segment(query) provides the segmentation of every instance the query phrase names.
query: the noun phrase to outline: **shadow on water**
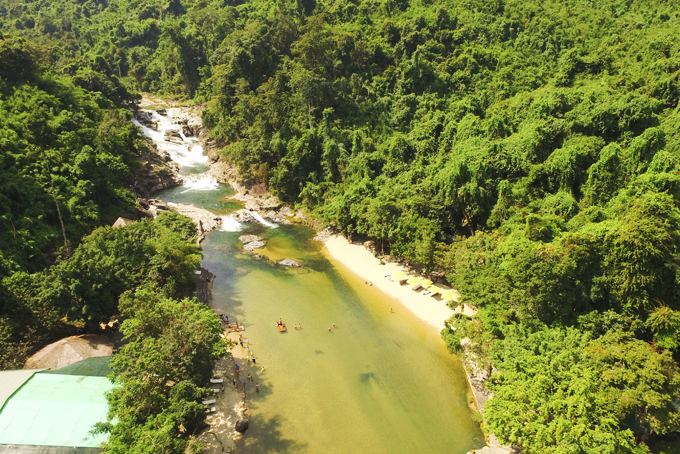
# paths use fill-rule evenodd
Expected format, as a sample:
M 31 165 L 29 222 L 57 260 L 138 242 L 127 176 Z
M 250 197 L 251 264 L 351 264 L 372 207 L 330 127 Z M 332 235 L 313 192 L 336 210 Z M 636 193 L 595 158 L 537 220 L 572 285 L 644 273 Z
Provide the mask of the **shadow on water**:
M 359 375 L 359 379 L 360 383 L 365 384 L 367 384 L 372 381 L 376 382 L 380 382 L 379 381 L 375 373 L 371 372 L 367 372 L 369 373 L 362 373 Z
M 281 430 L 283 423 L 283 417 L 278 414 L 268 419 L 261 415 L 256 415 L 251 418 L 247 436 L 243 439 L 242 444 L 245 443 L 245 449 L 249 454 L 268 453 L 301 453 L 308 452 L 307 445 L 295 440 L 285 438 Z

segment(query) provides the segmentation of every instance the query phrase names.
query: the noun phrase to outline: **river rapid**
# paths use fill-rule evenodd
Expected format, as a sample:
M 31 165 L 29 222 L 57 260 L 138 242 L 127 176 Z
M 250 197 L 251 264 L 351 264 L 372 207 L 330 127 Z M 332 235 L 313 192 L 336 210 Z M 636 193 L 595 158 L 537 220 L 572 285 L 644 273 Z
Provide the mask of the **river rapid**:
M 196 204 L 222 217 L 222 227 L 209 233 L 203 243 L 203 266 L 216 275 L 213 287 L 213 303 L 217 312 L 227 314 L 245 326 L 244 338 L 257 359 L 257 365 L 247 367 L 254 380 L 246 384 L 250 426 L 239 446 L 239 453 L 443 453 L 460 454 L 484 445 L 484 438 L 467 405 L 470 392 L 459 358 L 447 352 L 438 332 L 415 317 L 397 302 L 373 287 L 369 287 L 347 268 L 327 257 L 322 244 L 313 240 L 314 230 L 298 225 L 280 225 L 265 221 L 242 224 L 229 215 L 242 205 L 228 198 L 234 191 L 206 174 L 207 160 L 199 144 L 189 136 L 167 143 L 162 128 L 175 128 L 171 110 L 166 117 L 158 116 L 160 132 L 144 126 L 143 131 L 180 164 L 185 185 L 159 192 L 155 196 L 167 202 Z M 266 238 L 267 246 L 256 251 L 261 258 L 244 252 L 237 237 L 246 233 Z M 285 257 L 302 263 L 300 268 L 288 268 L 274 264 Z M 281 317 L 289 330 L 280 334 L 274 324 Z

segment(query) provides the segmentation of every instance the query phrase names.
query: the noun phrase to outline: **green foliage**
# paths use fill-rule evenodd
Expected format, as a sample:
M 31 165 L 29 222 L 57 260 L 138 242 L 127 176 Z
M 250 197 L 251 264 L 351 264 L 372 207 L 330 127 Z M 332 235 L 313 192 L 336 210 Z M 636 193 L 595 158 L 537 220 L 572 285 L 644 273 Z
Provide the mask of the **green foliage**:
M 160 213 L 156 221 L 147 220 L 136 222 L 123 228 L 102 227 L 85 237 L 72 256 L 41 272 L 30 274 L 20 271 L 4 279 L 0 291 L 6 292 L 7 297 L 3 299 L 0 315 L 9 322 L 0 333 L 3 348 L 2 367 L 19 366 L 32 346 L 44 339 L 46 334 L 58 330 L 64 317 L 73 322 L 81 322 L 93 330 L 119 311 L 118 301 L 122 293 L 151 283 L 163 288 L 171 295 L 185 295 L 195 288 L 194 271 L 200 262 L 200 250 L 196 244 L 195 227 L 187 218 L 174 213 Z M 45 334 L 36 336 L 42 330 Z
M 113 200 L 129 159 L 118 146 L 132 137 L 119 126 L 102 130 L 100 124 L 122 125 L 123 115 L 114 110 L 133 100 L 121 87 L 186 96 L 207 105 L 202 117 L 226 158 L 237 165 L 245 179 L 267 183 L 283 201 L 302 205 L 344 233 L 376 238 L 384 251 L 405 257 L 429 270 L 442 270 L 467 303 L 480 309 L 474 319 L 455 318 L 442 333 L 451 349 L 458 350 L 464 337 L 482 368 L 497 367 L 508 386 L 498 383 L 486 417 L 494 431 L 531 452 L 647 452 L 622 425 L 630 417 L 637 421 L 636 433 L 663 432 L 675 425 L 666 404 L 670 395 L 676 395 L 677 340 L 680 180 L 680 21 L 678 1 L 459 1 L 345 0 L 154 2 L 124 0 L 39 2 L 0 0 L 0 29 L 42 43 L 57 43 L 54 50 L 12 39 L 0 46 L 0 91 L 9 101 L 2 118 L 21 119 L 0 131 L 1 149 L 29 144 L 0 163 L 20 162 L 3 179 L 0 203 L 29 200 L 2 223 L 0 273 L 41 270 L 45 253 L 59 243 L 47 185 L 53 181 L 75 241 L 95 226 L 103 200 Z M 53 306 L 34 304 L 29 310 L 7 297 L 5 313 L 51 319 Z M 31 297 L 42 286 L 37 278 L 19 274 L 11 278 L 12 290 Z M 174 426 L 163 417 L 145 420 L 149 430 L 166 437 Z M 47 84 L 40 65 L 49 60 L 73 81 L 53 76 Z M 182 266 L 163 268 L 160 260 L 177 260 L 170 254 L 148 266 L 157 272 L 183 275 Z M 86 124 L 86 132 L 59 136 L 69 124 Z M 59 108 L 63 92 L 73 92 L 73 109 Z M 663 386 L 655 388 L 643 369 L 652 369 Z M 513 355 L 532 363 L 531 375 L 519 366 Z M 518 332 L 531 339 L 532 351 L 519 345 Z M 619 373 L 621 360 L 631 365 L 630 377 Z M 186 238 L 193 234 L 189 225 L 175 231 Z M 169 279 L 165 285 L 182 287 L 188 283 Z M 114 190 L 97 176 L 110 175 Z M 537 390 L 520 389 L 534 379 Z
M 104 451 L 114 453 L 169 453 L 200 452 L 201 448 L 192 437 L 205 419 L 205 409 L 201 402 L 213 391 L 203 387 L 210 377 L 216 360 L 225 354 L 225 345 L 220 336 L 222 332 L 214 312 L 194 299 L 177 300 L 166 296 L 154 285 L 146 285 L 122 295 L 119 307 L 126 319 L 120 327 L 128 342 L 110 362 L 115 386 L 108 394 L 109 406 L 108 423 L 98 424 L 97 431 L 111 433 Z
M 680 348 L 680 312 L 673 310 L 666 306 L 661 306 L 652 311 L 646 322 L 646 326 L 654 333 L 654 339 L 656 343 L 660 348 L 667 349 L 677 352 Z
M 648 453 L 647 445 L 634 443 L 633 431 L 666 433 L 680 426 L 680 413 L 672 402 L 680 386 L 680 377 L 675 364 L 669 353 L 656 353 L 648 344 L 620 331 L 612 331 L 592 341 L 589 333 L 581 333 L 574 329 L 547 329 L 531 333 L 515 328 L 508 328 L 505 339 L 491 349 L 491 356 L 501 372 L 495 375 L 490 386 L 494 393 L 485 411 L 488 428 L 504 442 L 520 446 L 528 453 L 566 453 L 570 452 L 631 453 Z
M 75 244 L 94 228 L 111 220 L 112 214 L 133 206 L 132 196 L 124 190 L 138 165 L 137 156 L 145 146 L 136 129 L 130 122 L 131 116 L 128 111 L 112 107 L 113 103 L 107 98 L 74 85 L 74 79 L 52 74 L 43 67 L 39 48 L 20 39 L 8 37 L 0 40 L 0 65 L 6 73 L 0 74 L 0 248 L 4 265 L 0 271 L 0 276 L 18 270 L 39 271 L 52 259 L 47 254 L 59 253 L 64 244 L 51 187 L 52 184 L 70 242 Z

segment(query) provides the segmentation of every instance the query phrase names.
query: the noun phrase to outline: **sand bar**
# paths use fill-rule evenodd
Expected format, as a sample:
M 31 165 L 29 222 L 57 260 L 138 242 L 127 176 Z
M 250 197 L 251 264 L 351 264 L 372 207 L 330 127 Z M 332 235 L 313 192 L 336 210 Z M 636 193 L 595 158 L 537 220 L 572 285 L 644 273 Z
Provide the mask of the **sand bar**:
M 400 286 L 397 281 L 390 281 L 384 277 L 389 274 L 393 276 L 400 271 L 406 271 L 403 266 L 396 263 L 388 263 L 381 265 L 379 260 L 362 245 L 352 244 L 342 235 L 332 235 L 325 243 L 329 255 L 341 263 L 364 280 L 372 282 L 374 286 L 398 301 L 415 315 L 439 331 L 444 328 L 444 322 L 456 313 L 443 302 L 433 297 L 423 295 L 419 292 L 413 291 L 411 286 L 407 285 Z M 474 314 L 473 310 L 466 304 L 465 313 L 470 316 Z M 460 313 L 460 306 L 455 310 Z

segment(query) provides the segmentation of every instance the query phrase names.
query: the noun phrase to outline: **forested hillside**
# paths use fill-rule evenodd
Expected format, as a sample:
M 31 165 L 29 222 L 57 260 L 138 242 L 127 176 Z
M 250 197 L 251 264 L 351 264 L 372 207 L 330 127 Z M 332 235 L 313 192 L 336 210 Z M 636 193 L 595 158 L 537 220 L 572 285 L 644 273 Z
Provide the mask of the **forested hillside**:
M 495 394 L 485 412 L 486 426 L 504 442 L 521 446 L 529 453 L 644 453 L 657 436 L 680 429 L 679 389 L 680 329 L 679 277 L 680 251 L 680 3 L 676 1 L 503 1 L 357 0 L 237 1 L 29 1 L 0 0 L 2 31 L 51 48 L 48 58 L 76 85 L 124 103 L 118 87 L 178 95 L 208 104 L 203 119 L 224 148 L 224 157 L 238 165 L 245 178 L 266 182 L 283 201 L 304 205 L 325 222 L 348 234 L 362 234 L 380 240 L 386 252 L 407 257 L 430 271 L 441 269 L 467 302 L 481 309 L 475 319 L 454 319 L 443 335 L 453 350 L 468 336 L 481 367 L 500 370 L 489 383 Z
M 154 220 L 148 218 L 116 230 L 108 226 L 121 214 L 129 213 L 137 207 L 133 192 L 128 189 L 140 166 L 138 156 L 149 151 L 132 119 L 130 109 L 140 97 L 103 68 L 80 67 L 74 74 L 54 63 L 62 44 L 45 39 L 26 40 L 13 34 L 0 34 L 0 369 L 20 369 L 29 355 L 49 342 L 80 332 L 96 332 L 115 315 L 125 317 L 122 329 L 129 342 L 112 361 L 117 386 L 110 396 L 110 420 L 117 424 L 100 424 L 96 430 L 110 433 L 107 452 L 199 452 L 201 448 L 192 437 L 203 424 L 206 414 L 200 401 L 213 392 L 202 387 L 211 375 L 215 360 L 226 353 L 215 313 L 202 303 L 186 297 L 195 289 L 195 271 L 202 255 L 196 243 L 196 226 L 190 219 L 172 212 L 163 212 Z M 140 386 L 139 377 L 156 376 Z

